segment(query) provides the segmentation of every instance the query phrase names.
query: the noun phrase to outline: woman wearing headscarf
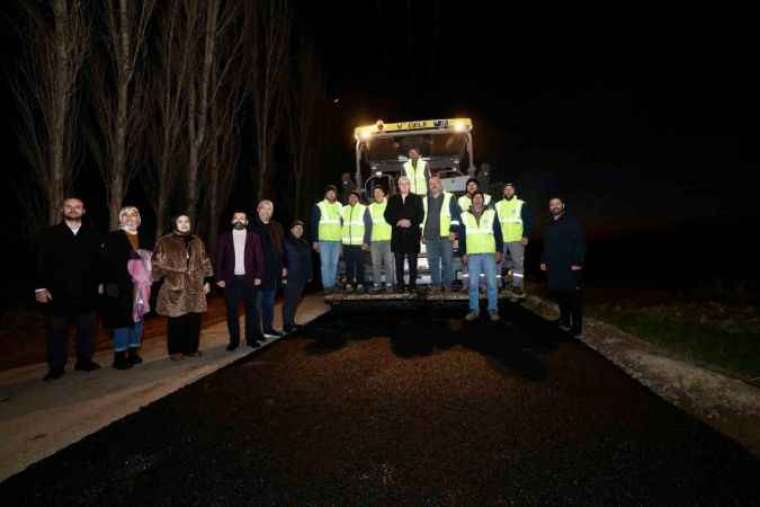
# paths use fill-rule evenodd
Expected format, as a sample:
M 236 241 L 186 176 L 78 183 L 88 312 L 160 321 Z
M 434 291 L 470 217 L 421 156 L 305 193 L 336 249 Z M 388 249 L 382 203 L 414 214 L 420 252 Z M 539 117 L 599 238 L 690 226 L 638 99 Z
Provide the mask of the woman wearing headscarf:
M 312 278 L 312 265 L 310 244 L 303 239 L 304 229 L 304 223 L 296 219 L 292 224 L 283 242 L 285 265 L 287 272 L 286 283 L 284 289 L 283 320 L 284 332 L 289 333 L 296 330 L 295 317 L 296 311 L 306 285 Z
M 157 299 L 157 313 L 168 317 L 168 353 L 173 360 L 202 355 L 198 349 L 200 336 L 201 316 L 207 309 L 206 295 L 210 292 L 210 283 L 213 272 L 212 265 L 204 244 L 200 238 L 191 232 L 191 218 L 186 214 L 178 214 L 171 222 L 173 231 L 157 240 L 152 259 L 154 280 L 163 280 Z
M 112 330 L 114 353 L 113 367 L 122 371 L 142 362 L 139 352 L 143 330 L 143 317 L 149 310 L 151 279 L 151 252 L 143 247 L 144 243 L 139 234 L 141 219 L 139 210 L 135 207 L 129 206 L 121 209 L 119 213 L 119 229 L 109 233 L 102 244 L 102 278 L 103 282 L 102 317 L 104 326 Z

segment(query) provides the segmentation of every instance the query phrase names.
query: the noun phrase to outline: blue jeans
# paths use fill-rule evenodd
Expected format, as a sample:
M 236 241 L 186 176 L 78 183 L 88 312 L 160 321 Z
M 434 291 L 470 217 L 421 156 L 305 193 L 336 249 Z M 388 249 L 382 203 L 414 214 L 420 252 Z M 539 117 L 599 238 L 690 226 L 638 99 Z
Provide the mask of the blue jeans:
M 141 343 L 141 339 L 143 332 L 143 322 L 139 321 L 127 327 L 117 328 L 113 330 L 113 342 L 114 352 L 121 352 L 125 351 L 129 348 L 133 348 L 140 347 Z
M 262 323 L 262 329 L 264 333 L 273 330 L 274 307 L 277 290 L 275 287 L 271 289 L 258 289 L 256 297 L 261 309 Z M 256 331 L 258 335 L 258 330 L 256 330 Z
M 444 286 L 451 288 L 454 276 L 452 262 L 453 251 L 452 248 L 452 242 L 447 239 L 433 239 L 435 240 L 426 239 L 425 243 L 427 251 L 428 262 L 430 267 L 432 282 L 433 286 L 440 286 L 442 281 Z
M 480 276 L 482 272 L 484 274 L 487 282 L 488 306 L 488 312 L 494 312 L 498 310 L 497 302 L 496 271 L 496 265 L 495 254 L 476 254 L 468 256 L 469 296 L 469 305 L 470 311 L 479 312 L 479 296 Z
M 327 289 L 334 288 L 336 284 L 339 257 L 341 252 L 341 242 L 337 241 L 319 241 L 320 253 L 321 276 L 323 288 Z

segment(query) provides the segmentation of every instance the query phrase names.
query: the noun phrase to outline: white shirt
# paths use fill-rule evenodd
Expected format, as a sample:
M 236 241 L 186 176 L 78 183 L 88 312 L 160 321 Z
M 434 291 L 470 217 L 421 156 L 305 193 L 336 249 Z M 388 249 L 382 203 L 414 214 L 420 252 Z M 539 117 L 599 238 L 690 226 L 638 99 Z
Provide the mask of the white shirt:
M 75 227 L 71 226 L 67 221 L 66 224 L 69 229 L 70 229 L 74 236 L 77 236 L 78 233 L 81 228 L 81 222 Z
M 245 246 L 247 234 L 246 229 L 240 230 L 233 229 L 232 233 L 233 237 L 235 260 L 234 275 L 245 275 Z

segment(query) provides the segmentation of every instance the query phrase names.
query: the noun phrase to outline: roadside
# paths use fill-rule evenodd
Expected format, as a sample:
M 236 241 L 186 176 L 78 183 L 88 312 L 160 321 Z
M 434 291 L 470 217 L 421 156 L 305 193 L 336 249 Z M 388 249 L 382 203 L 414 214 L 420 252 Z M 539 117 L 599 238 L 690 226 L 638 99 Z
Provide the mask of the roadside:
M 96 352 L 95 358 L 104 368 L 89 374 L 70 371 L 61 379 L 51 383 L 40 381 L 47 368 L 43 362 L 0 371 L 0 434 L 4 435 L 0 445 L 0 482 L 36 462 L 167 395 L 251 353 L 254 349 L 242 346 L 232 353 L 225 350 L 228 340 L 226 322 L 219 322 L 204 327 L 201 339 L 202 357 L 173 362 L 168 359 L 164 335 L 154 335 L 145 340 L 141 353 L 144 363 L 127 371 L 117 371 L 110 367 L 111 348 Z M 327 312 L 328 308 L 317 296 L 307 296 L 299 308 L 297 322 L 306 323 Z M 276 313 L 276 325 L 281 324 L 279 304 Z M 277 340 L 268 340 L 260 347 L 264 347 Z
M 687 317 L 676 313 L 672 306 L 628 308 L 627 313 L 614 307 L 617 303 L 596 306 L 592 299 L 587 312 L 593 316 L 584 321 L 584 343 L 605 357 L 658 395 L 744 445 L 756 454 L 760 456 L 760 388 L 750 382 L 750 376 L 758 364 L 757 344 L 747 339 L 742 353 L 755 355 L 740 358 L 731 351 L 732 343 L 716 345 L 710 340 L 717 340 L 714 328 L 681 338 L 680 332 L 687 332 L 689 318 L 703 319 L 706 326 L 716 325 L 705 313 Z M 527 298 L 523 305 L 547 320 L 558 319 L 558 308 L 544 297 L 534 295 Z M 633 330 L 646 330 L 647 335 L 638 336 L 612 324 L 619 322 Z M 708 367 L 692 359 L 709 358 L 713 363 Z M 681 318 L 681 324 L 672 321 Z M 600 319 L 610 319 L 611 324 Z

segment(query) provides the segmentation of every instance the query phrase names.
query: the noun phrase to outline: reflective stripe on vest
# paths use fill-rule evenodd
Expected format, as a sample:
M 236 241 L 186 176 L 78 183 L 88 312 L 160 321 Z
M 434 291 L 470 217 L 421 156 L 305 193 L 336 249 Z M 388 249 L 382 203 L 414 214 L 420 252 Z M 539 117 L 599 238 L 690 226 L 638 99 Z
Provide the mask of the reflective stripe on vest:
M 457 202 L 459 206 L 461 211 L 469 211 L 470 207 L 471 207 L 472 203 L 471 199 L 468 194 L 463 194 L 465 195 L 460 196 Z M 489 206 L 491 202 L 491 198 L 490 194 L 484 194 L 484 206 Z
M 444 192 L 443 195 L 444 198 L 441 206 L 440 219 L 440 238 L 447 238 L 450 232 L 450 228 L 452 224 L 452 218 L 450 212 L 450 203 L 453 196 L 450 192 Z M 428 199 L 430 196 L 423 198 L 424 217 L 421 225 L 421 229 L 424 235 L 424 231 L 428 214 Z
M 466 251 L 467 255 L 496 253 L 496 244 L 493 229 L 496 212 L 490 209 L 486 209 L 482 213 L 479 224 L 472 212 L 466 212 L 462 214 L 462 221 L 465 225 L 466 239 Z
M 415 171 L 411 160 L 406 161 L 403 166 L 405 175 L 410 179 L 410 192 L 420 195 L 427 195 L 428 188 L 427 187 L 428 183 L 425 175 L 425 171 L 427 167 L 427 163 L 420 158 L 417 162 L 417 168 Z
M 390 241 L 392 233 L 392 227 L 385 221 L 384 214 L 387 204 L 387 198 L 381 203 L 373 202 L 369 207 L 370 214 L 372 221 L 371 242 L 381 241 Z
M 505 242 L 516 242 L 521 240 L 524 232 L 521 211 L 525 202 L 515 197 L 511 200 L 503 199 L 496 204 L 496 209 L 502 230 L 503 237 Z
M 338 201 L 331 203 L 326 199 L 316 204 L 320 210 L 320 218 L 318 226 L 318 239 L 321 241 L 341 241 L 342 237 L 341 222 L 341 215 L 342 205 Z
M 342 217 L 343 221 L 342 228 L 342 243 L 345 245 L 361 246 L 363 244 L 365 228 L 364 223 L 364 215 L 367 207 L 361 204 L 357 204 L 353 206 L 347 205 L 342 208 Z

